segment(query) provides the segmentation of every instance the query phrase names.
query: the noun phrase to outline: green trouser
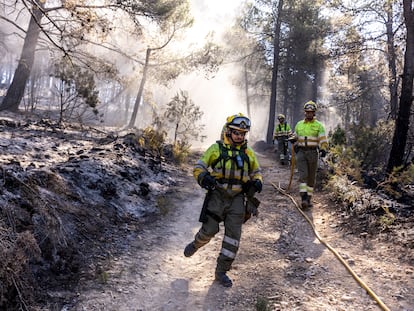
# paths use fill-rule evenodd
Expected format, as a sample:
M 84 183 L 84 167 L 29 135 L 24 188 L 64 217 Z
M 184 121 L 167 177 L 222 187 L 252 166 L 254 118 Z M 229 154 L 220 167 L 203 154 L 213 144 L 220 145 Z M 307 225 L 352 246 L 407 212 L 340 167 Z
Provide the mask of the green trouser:
M 287 159 L 288 149 L 287 151 L 288 146 L 287 145 L 285 150 L 285 141 L 287 138 L 287 136 L 282 136 L 284 137 L 280 137 L 276 140 L 278 140 L 278 149 L 279 159 L 282 160 Z
M 202 226 L 195 236 L 195 246 L 197 249 L 208 243 L 219 231 L 219 223 L 223 220 L 225 230 L 220 254 L 217 260 L 216 272 L 225 272 L 229 270 L 236 256 L 239 246 L 245 213 L 244 194 L 238 194 L 233 197 L 230 196 L 222 190 L 217 189 L 212 191 L 207 207 L 208 211 L 207 216 L 207 221 L 202 224 Z
M 301 148 L 296 155 L 296 163 L 299 175 L 299 193 L 306 193 L 311 196 L 313 195 L 313 189 L 315 185 L 316 179 L 316 175 L 318 163 L 318 153 L 317 149 L 309 149 Z

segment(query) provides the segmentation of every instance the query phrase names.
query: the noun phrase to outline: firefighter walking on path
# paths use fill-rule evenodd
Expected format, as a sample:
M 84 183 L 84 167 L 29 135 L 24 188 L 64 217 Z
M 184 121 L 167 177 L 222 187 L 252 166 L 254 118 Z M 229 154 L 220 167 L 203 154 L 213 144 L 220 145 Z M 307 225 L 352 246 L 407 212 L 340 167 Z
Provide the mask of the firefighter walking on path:
M 276 125 L 274 131 L 274 138 L 273 136 L 274 141 L 277 140 L 278 144 L 278 148 L 279 160 L 282 165 L 287 164 L 289 160 L 288 145 L 288 138 L 292 135 L 292 131 L 290 125 L 286 122 L 285 117 L 283 114 L 279 114 L 278 117 L 279 124 Z
M 200 248 L 208 243 L 219 231 L 219 224 L 224 221 L 224 235 L 220 252 L 217 261 L 215 272 L 215 279 L 225 287 L 231 287 L 233 283 L 226 273 L 230 270 L 239 248 L 243 223 L 252 215 L 257 215 L 258 200 L 252 196 L 257 192 L 261 192 L 263 182 L 259 164 L 253 149 L 247 145 L 246 135 L 250 129 L 250 120 L 240 113 L 227 118 L 222 139 L 210 146 L 196 163 L 193 172 L 195 178 L 200 186 L 208 190 L 199 219 L 202 224 L 193 241 L 184 248 L 184 255 L 189 258 Z
M 309 208 L 313 206 L 312 201 L 312 197 L 316 180 L 316 176 L 318 165 L 318 156 L 325 157 L 327 152 L 328 144 L 324 126 L 320 121 L 316 120 L 315 114 L 316 116 L 317 107 L 316 103 L 312 101 L 309 101 L 304 104 L 305 119 L 298 122 L 295 127 L 294 134 L 296 139 L 295 148 L 296 162 L 299 175 L 299 191 L 301 198 L 301 205 L 303 209 Z

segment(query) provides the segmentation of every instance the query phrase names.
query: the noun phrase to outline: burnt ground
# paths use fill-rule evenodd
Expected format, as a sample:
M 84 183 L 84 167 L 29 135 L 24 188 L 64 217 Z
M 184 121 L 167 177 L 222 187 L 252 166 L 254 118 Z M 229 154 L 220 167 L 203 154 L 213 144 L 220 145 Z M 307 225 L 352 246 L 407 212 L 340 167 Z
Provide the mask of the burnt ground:
M 190 258 L 183 257 L 183 249 L 199 228 L 198 216 L 205 193 L 194 181 L 190 171 L 197 155 L 193 155 L 185 165 L 177 165 L 166 159 L 160 159 L 136 144 L 137 136 L 75 130 L 53 128 L 47 121 L 19 123 L 8 119 L 3 122 L 0 136 L 2 179 L 1 217 L 0 230 L 2 247 L 0 271 L 2 279 L 0 306 L 8 310 L 191 310 L 382 310 L 373 298 L 356 281 L 340 262 L 316 237 L 311 227 L 289 198 L 277 191 L 273 184 L 286 189 L 290 171 L 288 167 L 278 164 L 273 149 L 259 144 L 255 145 L 263 171 L 265 185 L 258 197 L 261 202 L 259 217 L 251 219 L 245 224 L 239 253 L 229 274 L 235 285 L 225 289 L 214 281 L 215 261 L 220 248 L 222 231 L 206 246 Z M 367 228 L 366 218 L 352 219 L 344 206 L 331 200 L 331 195 L 321 185 L 315 195 L 315 207 L 306 213 L 321 237 L 332 246 L 389 310 L 414 310 L 414 290 L 413 217 L 409 215 L 396 221 L 385 230 Z M 297 199 L 297 185 L 295 179 L 289 193 Z

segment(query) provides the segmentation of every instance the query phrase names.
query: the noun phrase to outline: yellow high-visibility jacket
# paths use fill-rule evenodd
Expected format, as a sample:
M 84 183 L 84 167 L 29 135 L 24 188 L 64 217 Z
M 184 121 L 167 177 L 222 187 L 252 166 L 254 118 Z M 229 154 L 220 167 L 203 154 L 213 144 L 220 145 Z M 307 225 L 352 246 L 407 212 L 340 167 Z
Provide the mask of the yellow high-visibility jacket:
M 327 138 L 325 133 L 325 129 L 323 124 L 314 118 L 314 119 L 310 121 L 304 120 L 299 121 L 296 125 L 294 130 L 297 138 L 297 143 L 296 141 L 297 146 L 302 147 L 309 147 L 314 148 L 318 147 L 323 150 L 327 151 L 328 147 L 328 143 Z
M 275 126 L 274 133 L 274 139 L 280 138 L 284 136 L 290 136 L 292 135 L 292 131 L 290 126 L 288 123 L 284 122 L 283 124 L 280 123 Z
M 193 170 L 194 177 L 200 185 L 206 173 L 210 173 L 218 182 L 217 187 L 226 190 L 231 195 L 235 195 L 242 192 L 242 185 L 249 180 L 253 180 L 258 179 L 263 182 L 260 167 L 255 153 L 251 147 L 247 146 L 247 142 L 245 142 L 240 146 L 234 146 L 230 143 L 228 138 L 224 135 L 224 141 L 218 141 L 210 146 L 196 163 Z M 237 157 L 240 164 L 238 168 L 237 161 Z

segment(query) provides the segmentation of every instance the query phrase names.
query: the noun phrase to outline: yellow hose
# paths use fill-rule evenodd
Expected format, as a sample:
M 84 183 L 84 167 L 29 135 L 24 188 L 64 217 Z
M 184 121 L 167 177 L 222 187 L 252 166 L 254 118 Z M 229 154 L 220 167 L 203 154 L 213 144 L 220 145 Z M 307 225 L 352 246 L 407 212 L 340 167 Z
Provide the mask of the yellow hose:
M 291 186 L 294 173 L 295 161 L 295 156 L 294 145 L 292 142 L 291 147 L 292 145 L 291 152 L 291 159 L 290 176 L 289 183 L 286 191 L 289 191 Z
M 365 289 L 368 293 L 378 304 L 382 310 L 387 311 L 391 311 L 372 290 L 362 281 L 347 263 L 334 248 L 333 248 L 325 241 L 321 238 L 311 220 L 307 216 L 301 209 L 298 204 L 291 195 L 289 195 L 286 191 L 272 183 L 271 183 L 274 188 L 284 195 L 288 196 L 292 201 L 297 209 L 311 226 L 315 235 L 319 241 L 329 249 L 345 267 L 348 271 L 361 287 Z

